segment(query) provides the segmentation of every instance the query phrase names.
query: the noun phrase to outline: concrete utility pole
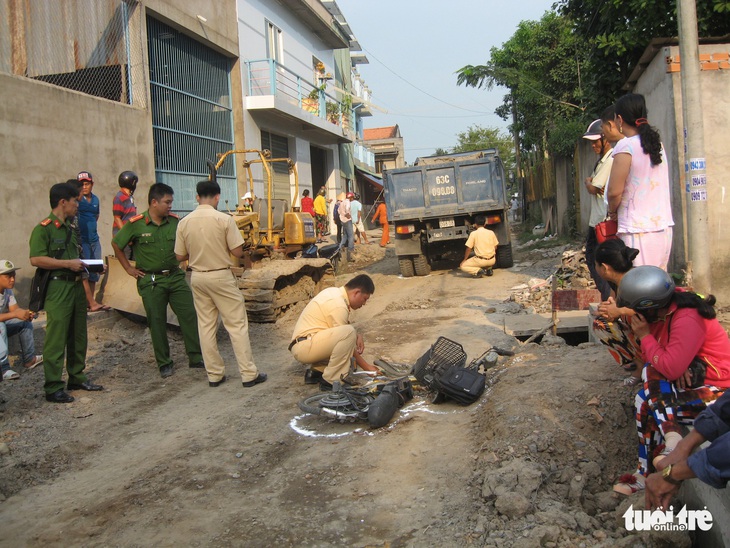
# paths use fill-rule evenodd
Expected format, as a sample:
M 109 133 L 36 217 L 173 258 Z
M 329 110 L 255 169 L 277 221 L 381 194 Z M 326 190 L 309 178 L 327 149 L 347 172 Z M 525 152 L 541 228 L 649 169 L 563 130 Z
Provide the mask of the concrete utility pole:
M 688 249 L 689 255 L 687 269 L 691 285 L 698 291 L 704 294 L 711 293 L 712 283 L 710 267 L 706 164 L 704 144 L 703 112 L 701 103 L 699 51 L 696 9 L 695 0 L 679 0 L 677 9 L 679 25 L 680 59 L 680 66 L 684 128 L 685 181 L 688 241 Z

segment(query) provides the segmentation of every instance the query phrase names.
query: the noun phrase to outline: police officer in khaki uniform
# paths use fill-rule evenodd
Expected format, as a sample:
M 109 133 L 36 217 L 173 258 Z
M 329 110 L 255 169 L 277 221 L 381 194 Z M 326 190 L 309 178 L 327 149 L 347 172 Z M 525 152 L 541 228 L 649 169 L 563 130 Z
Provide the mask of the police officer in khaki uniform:
M 167 305 L 171 306 L 178 319 L 191 368 L 204 368 L 198 334 L 197 321 L 191 291 L 186 281 L 184 271 L 180 268 L 174 252 L 175 236 L 179 220 L 171 211 L 174 191 L 167 184 L 157 183 L 151 186 L 148 195 L 149 210 L 130 219 L 113 238 L 112 245 L 118 260 L 127 273 L 137 280 L 137 289 L 144 305 L 156 361 L 162 378 L 172 376 L 173 366 L 167 334 Z M 135 250 L 136 266 L 131 265 L 123 251 L 130 242 Z
M 495 233 L 487 228 L 487 219 L 483 216 L 479 216 L 475 219 L 478 228 L 470 233 L 467 240 L 464 258 L 460 265 L 460 269 L 474 277 L 493 276 L 493 267 L 496 262 L 496 249 L 499 243 Z M 470 258 L 472 250 L 475 254 Z
M 243 296 L 230 269 L 232 262 L 230 256 L 242 257 L 244 241 L 232 217 L 217 210 L 221 189 L 216 181 L 203 180 L 197 184 L 197 199 L 199 206 L 179 222 L 175 243 L 175 253 L 178 261 L 189 260 L 189 266 L 192 271 L 191 282 L 195 307 L 197 314 L 201 345 L 210 387 L 217 387 L 225 381 L 225 367 L 217 346 L 216 336 L 219 314 L 231 339 L 244 387 L 248 388 L 267 381 L 267 374 L 259 372 L 253 360 L 248 331 L 247 315 Z
M 68 377 L 66 388 L 70 390 L 101 391 L 103 387 L 90 382 L 84 371 L 86 363 L 87 341 L 87 311 L 85 294 L 81 279 L 84 266 L 79 257 L 76 237 L 68 222 L 77 212 L 78 190 L 66 183 L 54 184 L 50 191 L 50 204 L 52 211 L 49 216 L 33 229 L 30 239 L 30 261 L 33 266 L 51 270 L 45 301 L 47 316 L 46 335 L 44 345 L 45 396 L 47 401 L 57 403 L 69 403 L 75 400 L 65 391 L 62 377 L 65 354 Z
M 366 362 L 362 355 L 365 347 L 363 338 L 349 322 L 350 311 L 359 309 L 365 305 L 375 290 L 374 282 L 368 275 L 362 274 L 353 278 L 342 287 L 335 287 L 324 289 L 311 300 L 302 312 L 295 326 L 288 349 L 299 362 L 311 364 L 327 361 L 326 368 L 314 364 L 305 374 L 305 383 L 312 384 L 320 377 L 320 390 L 331 390 L 333 382 L 338 381 L 350 371 L 351 358 L 355 358 L 356 365 L 365 371 L 377 372 L 378 368 Z

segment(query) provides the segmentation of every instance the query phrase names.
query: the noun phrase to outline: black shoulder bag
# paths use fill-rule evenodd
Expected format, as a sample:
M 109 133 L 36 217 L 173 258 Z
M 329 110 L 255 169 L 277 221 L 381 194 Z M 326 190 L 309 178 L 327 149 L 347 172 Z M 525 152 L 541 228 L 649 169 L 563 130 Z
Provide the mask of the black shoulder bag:
M 45 300 L 48 286 L 50 279 L 51 270 L 44 269 L 39 267 L 36 270 L 32 280 L 30 289 L 29 310 L 36 313 L 44 308 Z M 66 250 L 70 241 L 73 230 L 69 228 L 67 232 L 67 236 L 64 247 L 53 258 L 59 260 Z

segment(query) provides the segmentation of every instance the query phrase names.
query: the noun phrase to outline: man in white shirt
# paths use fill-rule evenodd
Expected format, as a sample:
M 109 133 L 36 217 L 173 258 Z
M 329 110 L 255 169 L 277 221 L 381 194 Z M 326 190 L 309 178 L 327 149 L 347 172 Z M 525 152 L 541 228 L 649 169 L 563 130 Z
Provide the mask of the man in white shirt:
M 598 244 L 595 232 L 595 225 L 606 219 L 606 204 L 604 198 L 604 191 L 609 178 L 613 161 L 611 144 L 604 134 L 602 128 L 602 119 L 597 119 L 591 123 L 582 138 L 590 141 L 594 152 L 599 156 L 591 176 L 586 178 L 584 182 L 586 189 L 590 196 L 590 210 L 589 225 L 585 247 L 585 255 L 586 263 L 598 290 L 601 294 L 601 300 L 606 301 L 610 295 L 611 289 L 607 282 L 596 272 L 594 252 Z

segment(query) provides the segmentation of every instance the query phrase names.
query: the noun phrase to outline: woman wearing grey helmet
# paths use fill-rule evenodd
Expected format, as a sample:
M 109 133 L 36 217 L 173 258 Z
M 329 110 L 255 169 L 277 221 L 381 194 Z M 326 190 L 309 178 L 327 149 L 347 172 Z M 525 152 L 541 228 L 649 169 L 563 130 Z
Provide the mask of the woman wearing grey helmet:
M 631 321 L 631 329 L 640 345 L 644 365 L 642 373 L 643 385 L 635 399 L 636 416 L 639 439 L 639 464 L 636 473 L 622 476 L 613 491 L 628 495 L 644 488 L 644 478 L 655 469 L 660 469 L 663 457 L 673 450 L 681 438 L 682 425 L 691 425 L 698 414 L 730 388 L 730 339 L 716 318 L 715 297 L 711 295 L 704 297 L 692 292 L 677 288 L 669 275 L 660 268 L 652 266 L 638 266 L 626 273 L 620 283 L 617 298 L 618 305 L 630 308 L 636 312 Z

